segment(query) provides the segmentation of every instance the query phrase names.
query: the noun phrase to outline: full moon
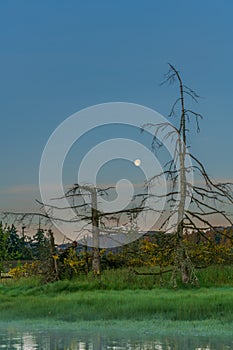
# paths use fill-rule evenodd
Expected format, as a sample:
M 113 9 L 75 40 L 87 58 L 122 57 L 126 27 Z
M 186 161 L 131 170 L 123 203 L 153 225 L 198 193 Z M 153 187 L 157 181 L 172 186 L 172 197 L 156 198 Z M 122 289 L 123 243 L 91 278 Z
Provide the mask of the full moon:
M 140 167 L 141 161 L 140 159 L 136 159 L 135 161 L 134 159 L 134 165 L 138 167 L 139 165 Z

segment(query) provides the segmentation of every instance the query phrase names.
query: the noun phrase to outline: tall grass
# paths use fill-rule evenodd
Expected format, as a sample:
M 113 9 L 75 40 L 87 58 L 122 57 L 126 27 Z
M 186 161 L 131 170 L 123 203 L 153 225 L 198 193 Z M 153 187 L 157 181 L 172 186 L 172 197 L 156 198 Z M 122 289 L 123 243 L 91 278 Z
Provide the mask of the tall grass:
M 42 285 L 39 278 L 35 278 L 5 281 L 0 284 L 0 320 L 25 319 L 49 319 L 67 321 L 119 320 L 167 320 L 186 321 L 216 319 L 225 322 L 233 322 L 233 267 L 212 267 L 205 270 L 198 271 L 200 282 L 203 288 L 181 288 L 174 290 L 170 287 L 165 289 L 160 286 L 159 276 L 137 276 L 126 270 L 105 271 L 102 276 L 101 281 L 93 280 L 92 276 L 81 276 L 71 281 L 59 281 L 52 284 Z M 166 274 L 164 284 L 169 286 L 170 274 Z
M 100 281 L 93 278 L 91 272 L 88 276 L 84 275 L 79 275 L 72 280 L 64 280 L 49 284 L 42 284 L 40 277 L 35 277 L 16 279 L 0 280 L 0 291 L 4 291 L 13 295 L 23 294 L 28 295 L 37 292 L 53 293 L 68 292 L 73 292 L 82 290 L 87 291 L 100 290 L 108 290 L 143 289 L 148 290 L 156 288 L 172 288 L 171 283 L 171 273 L 164 274 L 162 282 L 159 275 L 137 275 L 132 270 L 124 269 L 118 269 L 114 270 L 107 270 L 103 271 Z M 199 279 L 199 283 L 200 287 L 214 287 L 233 286 L 233 266 L 211 266 L 209 268 L 197 271 L 197 275 Z M 138 268 L 137 272 L 145 272 L 149 273 L 158 272 L 158 269 L 153 268 Z M 192 289 L 196 287 L 192 286 L 184 286 L 179 279 L 178 282 L 178 287 L 181 289 Z
M 14 296 L 6 295 L 0 295 L 0 312 L 1 320 L 38 319 L 49 319 L 65 321 L 120 320 L 135 320 L 140 321 L 145 319 L 187 321 L 213 319 L 221 320 L 224 322 L 233 322 L 233 316 L 232 312 L 233 306 L 233 289 L 229 288 L 224 290 L 220 289 L 209 290 L 201 289 L 193 291 L 183 290 L 178 291 L 164 290 L 139 290 L 107 291 L 99 290 L 93 291 L 82 291 L 70 293 L 51 294 L 23 295 Z
M 223 286 L 225 285 L 229 286 L 233 286 L 233 265 L 231 266 L 223 266 L 220 265 L 216 266 L 211 266 L 206 269 L 200 270 L 197 271 L 197 275 L 199 279 L 200 286 L 211 287 Z

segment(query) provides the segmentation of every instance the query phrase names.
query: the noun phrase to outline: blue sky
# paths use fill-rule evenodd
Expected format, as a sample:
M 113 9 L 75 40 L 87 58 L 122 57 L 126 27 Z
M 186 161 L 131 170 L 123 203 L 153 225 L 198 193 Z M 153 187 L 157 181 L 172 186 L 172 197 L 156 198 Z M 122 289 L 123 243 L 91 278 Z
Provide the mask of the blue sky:
M 33 1 L 29 0 L 15 1 L 0 1 L 0 105 L 1 127 L 0 148 L 1 154 L 0 191 L 0 209 L 17 209 L 21 206 L 28 211 L 32 206 L 36 194 L 35 189 L 38 185 L 38 174 L 40 158 L 47 139 L 56 127 L 69 116 L 82 108 L 103 102 L 118 101 L 132 102 L 152 108 L 166 116 L 177 93 L 175 86 L 159 86 L 167 69 L 167 62 L 174 64 L 180 71 L 186 84 L 196 90 L 201 97 L 197 110 L 203 114 L 200 134 L 190 133 L 190 143 L 194 153 L 201 159 L 212 176 L 221 179 L 233 179 L 232 147 L 233 115 L 232 90 L 233 72 L 232 66 L 233 56 L 233 24 L 232 20 L 233 4 L 231 0 L 215 1 L 156 0 L 150 1 L 93 1 Z

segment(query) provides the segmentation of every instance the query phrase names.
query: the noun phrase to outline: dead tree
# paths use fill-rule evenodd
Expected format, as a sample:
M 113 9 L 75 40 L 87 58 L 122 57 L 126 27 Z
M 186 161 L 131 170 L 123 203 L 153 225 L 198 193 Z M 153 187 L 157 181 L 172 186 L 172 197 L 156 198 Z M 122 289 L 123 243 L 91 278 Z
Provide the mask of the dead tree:
M 1 214 L 2 219 L 6 221 L 12 221 L 17 224 L 24 222 L 25 226 L 30 227 L 35 220 L 39 217 L 41 223 L 51 227 L 57 222 L 77 224 L 76 239 L 82 243 L 92 247 L 92 272 L 95 277 L 100 277 L 100 249 L 101 245 L 100 238 L 106 241 L 111 240 L 116 246 L 126 244 L 140 237 L 141 235 L 135 226 L 135 220 L 138 214 L 144 210 L 143 201 L 136 205 L 132 204 L 131 206 L 118 211 L 102 212 L 98 207 L 98 199 L 104 195 L 108 196 L 112 187 L 105 188 L 101 188 L 91 185 L 84 185 L 74 184 L 64 195 L 62 198 L 55 198 L 55 204 L 38 202 L 41 207 L 41 212 L 36 213 L 18 213 L 6 212 Z M 72 219 L 67 219 L 65 215 L 56 215 L 60 212 L 65 211 L 72 208 L 74 215 Z M 121 220 L 128 220 L 128 229 L 121 232 Z M 124 241 L 118 241 L 119 235 L 124 235 Z M 68 200 L 67 206 L 64 206 L 64 197 Z M 68 237 L 65 236 L 66 240 L 74 241 Z M 57 278 L 57 266 L 54 266 L 56 274 Z M 59 202 L 61 199 L 61 205 Z
M 100 276 L 100 256 L 99 249 L 101 245 L 100 238 L 113 240 L 117 246 L 128 243 L 128 241 L 132 240 L 132 233 L 135 240 L 138 236 L 138 233 L 132 225 L 133 221 L 137 216 L 144 209 L 142 205 L 134 205 L 130 208 L 124 208 L 118 211 L 103 212 L 99 209 L 98 204 L 99 197 L 108 196 L 112 187 L 105 188 L 101 188 L 91 185 L 85 185 L 75 184 L 66 192 L 65 197 L 70 200 L 70 208 L 74 210 L 75 214 L 73 222 L 82 223 L 76 238 L 79 239 L 79 231 L 83 240 L 84 236 L 87 245 L 87 235 L 92 239 L 88 241 L 90 246 L 91 244 L 93 253 L 92 260 L 92 269 L 94 276 Z M 116 229 L 120 233 L 119 227 L 121 219 L 125 214 L 129 219 L 128 231 L 125 231 L 125 242 L 117 242 L 117 236 L 115 233 Z M 67 209 L 63 207 L 59 207 L 59 210 Z M 50 210 L 54 209 L 50 204 L 49 208 Z M 85 229 L 87 233 L 83 233 Z
M 199 96 L 191 89 L 183 83 L 180 73 L 173 65 L 169 64 L 169 70 L 165 77 L 164 83 L 171 84 L 178 81 L 179 89 L 179 95 L 172 107 L 169 116 L 170 117 L 179 115 L 179 124 L 177 128 L 168 122 L 161 124 L 144 124 L 142 130 L 149 128 L 154 128 L 154 136 L 152 144 L 153 150 L 162 145 L 157 136 L 161 130 L 167 130 L 166 138 L 176 137 L 176 146 L 172 160 L 166 164 L 164 172 L 154 177 L 150 181 L 165 175 L 168 181 L 171 186 L 171 190 L 165 195 L 168 206 L 164 211 L 166 217 L 159 228 L 165 232 L 173 232 L 175 259 L 172 278 L 173 285 L 176 285 L 177 272 L 181 273 L 182 282 L 186 284 L 198 282 L 194 267 L 184 243 L 184 235 L 187 230 L 194 230 L 203 236 L 207 227 L 218 232 L 218 229 L 213 225 L 211 217 L 216 216 L 221 217 L 228 225 L 232 225 L 231 215 L 227 211 L 229 207 L 233 204 L 233 198 L 232 183 L 218 183 L 210 178 L 203 164 L 191 153 L 187 138 L 188 132 L 187 123 L 191 124 L 193 119 L 195 120 L 197 132 L 200 132 L 199 121 L 203 116 L 199 113 L 186 107 L 187 97 L 197 104 Z M 191 170 L 194 174 L 194 181 L 193 183 L 188 180 L 188 175 Z M 192 164 L 187 165 L 187 157 L 191 158 Z M 188 199 L 190 202 L 188 209 L 185 204 Z M 178 205 L 174 207 L 174 203 L 178 200 Z

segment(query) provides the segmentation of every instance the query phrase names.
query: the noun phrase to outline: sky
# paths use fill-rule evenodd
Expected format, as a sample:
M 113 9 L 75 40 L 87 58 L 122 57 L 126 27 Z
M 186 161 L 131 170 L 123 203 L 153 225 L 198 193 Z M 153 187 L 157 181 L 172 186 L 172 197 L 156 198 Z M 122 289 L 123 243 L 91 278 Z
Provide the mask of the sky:
M 95 1 L 65 0 L 35 1 L 28 0 L 16 1 L 0 1 L 0 101 L 1 134 L 0 141 L 1 162 L 0 181 L 0 210 L 23 210 L 28 211 L 36 207 L 35 200 L 38 196 L 39 164 L 44 147 L 51 134 L 66 118 L 82 109 L 96 104 L 121 101 L 139 104 L 154 109 L 166 117 L 178 93 L 177 85 L 172 86 L 160 85 L 168 68 L 168 62 L 172 63 L 180 72 L 185 84 L 193 88 L 200 96 L 198 105 L 189 104 L 204 116 L 200 123 L 201 132 L 197 134 L 193 129 L 194 125 L 190 125 L 189 143 L 194 154 L 204 163 L 209 174 L 218 179 L 233 180 L 232 142 L 233 120 L 232 85 L 233 77 L 232 63 L 233 59 L 233 24 L 232 20 L 233 4 L 231 0 L 199 0 L 193 1 L 177 0 L 115 1 L 103 0 Z M 84 154 L 93 143 L 98 143 L 98 131 L 84 140 Z M 69 171 L 70 160 L 68 156 L 66 173 L 68 183 L 74 179 Z M 141 171 L 134 167 L 135 172 Z

